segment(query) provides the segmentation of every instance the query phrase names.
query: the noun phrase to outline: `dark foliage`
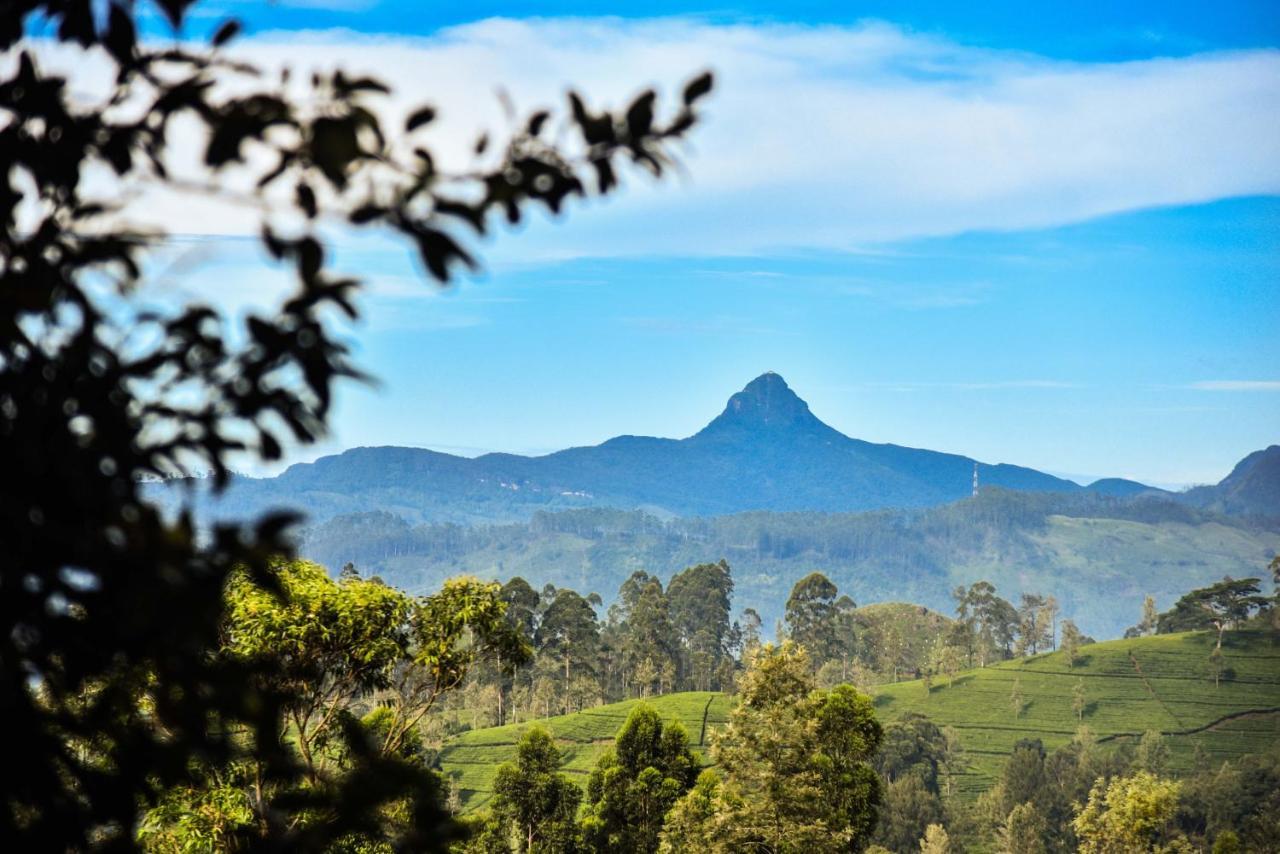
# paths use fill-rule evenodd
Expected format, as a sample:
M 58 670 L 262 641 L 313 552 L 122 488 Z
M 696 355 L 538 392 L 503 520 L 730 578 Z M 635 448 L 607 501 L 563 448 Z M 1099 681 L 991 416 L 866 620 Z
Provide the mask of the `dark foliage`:
M 288 550 L 289 515 L 228 521 L 198 533 L 187 511 L 162 516 L 143 499 L 143 481 L 209 470 L 221 490 L 236 459 L 278 459 L 285 441 L 309 443 L 324 433 L 335 381 L 361 376 L 322 320 L 333 311 L 355 317 L 360 282 L 333 272 L 313 225 L 321 219 L 396 232 L 415 248 L 428 275 L 441 282 L 476 262 L 464 236 L 487 230 L 494 216 L 516 223 L 530 205 L 558 213 L 571 198 L 613 190 L 621 161 L 660 176 L 671 163 L 670 144 L 695 124 L 694 102 L 710 88 L 709 75 L 693 80 L 671 118 L 658 118 L 652 91 L 616 113 L 593 110 L 574 94 L 566 121 L 579 140 L 566 150 L 543 139 L 549 114 L 539 113 L 511 132 L 495 165 L 464 175 L 441 175 L 413 135 L 432 118 L 428 107 L 413 113 L 402 132 L 382 126 L 376 107 L 388 90 L 379 81 L 336 73 L 312 78 L 305 100 L 224 54 L 239 28 L 230 20 L 217 28 L 207 49 L 187 40 L 163 46 L 139 39 L 134 3 L 79 0 L 18 0 L 0 9 L 0 46 L 9 70 L 0 83 L 0 520 L 0 711 L 10 739 L 0 780 L 0 850 L 130 850 L 139 810 L 201 763 L 252 757 L 283 792 L 248 847 L 316 851 L 342 835 L 366 829 L 377 805 L 409 794 L 417 828 L 401 843 L 419 850 L 441 845 L 449 837 L 426 771 L 351 747 L 354 768 L 341 778 L 300 789 L 298 769 L 281 746 L 277 698 L 254 689 L 250 672 L 215 656 L 224 580 L 233 566 L 247 566 L 266 585 L 265 561 Z M 192 303 L 152 314 L 133 309 L 128 299 L 159 236 L 129 230 L 112 204 L 92 196 L 83 177 L 97 167 L 140 186 L 178 186 L 169 169 L 172 123 L 180 116 L 203 125 L 209 184 L 181 189 L 219 196 L 224 174 L 251 175 L 266 251 L 296 276 L 296 290 L 278 310 L 232 330 L 214 306 Z M 83 49 L 102 48 L 115 66 L 106 100 L 88 103 L 43 69 L 23 39 L 27 32 Z M 155 0 L 175 31 L 187 19 L 191 0 Z M 287 187 L 293 204 L 273 207 L 266 193 Z M 250 153 L 268 153 L 271 167 L 256 175 Z M 214 83 L 236 77 L 235 95 Z M 282 226 L 290 213 L 305 226 Z
M 1259 578 L 1233 579 L 1228 577 L 1219 582 L 1207 587 L 1194 590 L 1181 597 L 1169 611 L 1158 616 L 1157 630 L 1162 633 L 1210 629 L 1217 629 L 1220 638 L 1226 629 L 1236 627 L 1258 610 L 1270 607 L 1271 603 L 1267 597 L 1260 596 Z

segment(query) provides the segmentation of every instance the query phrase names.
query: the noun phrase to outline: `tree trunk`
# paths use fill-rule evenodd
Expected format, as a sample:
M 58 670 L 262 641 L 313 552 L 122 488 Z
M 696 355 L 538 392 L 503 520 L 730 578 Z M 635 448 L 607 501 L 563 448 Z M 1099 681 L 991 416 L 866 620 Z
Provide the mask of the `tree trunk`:
M 504 718 L 504 691 L 501 654 L 496 654 L 497 675 L 497 723 L 500 727 L 505 723 Z

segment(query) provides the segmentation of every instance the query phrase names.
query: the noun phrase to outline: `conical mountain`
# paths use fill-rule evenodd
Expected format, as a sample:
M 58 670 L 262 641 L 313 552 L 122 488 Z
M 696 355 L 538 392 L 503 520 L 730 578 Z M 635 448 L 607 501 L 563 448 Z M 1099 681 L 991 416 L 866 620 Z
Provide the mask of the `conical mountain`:
M 705 439 L 728 437 L 744 440 L 783 433 L 816 435 L 827 434 L 840 435 L 812 414 L 807 403 L 795 393 L 778 373 L 768 372 L 749 382 L 743 389 L 730 397 L 723 412 L 693 437 Z

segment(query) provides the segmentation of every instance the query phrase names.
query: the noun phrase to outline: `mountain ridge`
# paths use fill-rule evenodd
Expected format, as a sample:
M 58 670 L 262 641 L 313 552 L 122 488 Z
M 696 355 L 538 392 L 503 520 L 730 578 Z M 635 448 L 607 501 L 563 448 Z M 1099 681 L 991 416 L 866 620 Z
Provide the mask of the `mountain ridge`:
M 768 371 L 731 396 L 720 413 L 695 434 L 682 439 L 621 435 L 596 445 L 573 447 L 538 456 L 496 453 L 470 458 L 425 449 L 390 446 L 361 447 L 291 466 L 275 478 L 237 479 L 225 495 L 203 507 L 218 517 L 282 506 L 303 509 L 314 521 L 349 512 L 383 509 L 417 522 L 452 521 L 462 523 L 520 521 L 535 511 L 592 507 L 642 509 L 660 516 L 707 516 L 759 510 L 845 512 L 939 506 L 971 495 L 975 466 L 980 484 L 1027 492 L 1091 492 L 1120 499 L 1170 494 L 1128 479 L 1103 478 L 1087 486 L 1034 469 L 1007 463 L 986 463 L 964 455 L 862 440 L 845 435 L 819 419 L 779 374 Z M 1280 513 L 1280 445 L 1247 457 L 1223 483 L 1189 495 L 1189 502 L 1230 512 Z

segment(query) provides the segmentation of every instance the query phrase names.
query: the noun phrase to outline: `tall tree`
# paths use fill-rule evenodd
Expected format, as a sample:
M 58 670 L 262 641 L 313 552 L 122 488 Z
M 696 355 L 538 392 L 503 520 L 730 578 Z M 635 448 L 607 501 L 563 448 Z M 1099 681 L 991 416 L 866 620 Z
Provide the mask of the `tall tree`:
M 1217 649 L 1221 649 L 1224 633 L 1245 620 L 1254 612 L 1270 605 L 1269 600 L 1259 594 L 1259 578 L 1249 578 L 1236 580 L 1226 576 L 1222 581 L 1208 587 L 1194 590 L 1181 597 L 1171 610 L 1159 617 L 1159 631 L 1170 632 L 1212 628 L 1217 631 Z
M 237 567 L 266 582 L 269 558 L 291 554 L 290 516 L 222 520 L 199 532 L 191 514 L 198 489 L 181 498 L 181 511 L 165 515 L 149 504 L 147 482 L 210 469 L 215 492 L 231 482 L 231 466 L 278 461 L 287 441 L 306 445 L 324 437 L 337 384 L 361 374 L 326 318 L 358 315 L 361 281 L 334 272 L 317 223 L 341 223 L 394 235 L 417 253 L 431 278 L 442 281 L 476 262 L 466 234 L 538 209 L 558 213 L 571 199 L 612 192 L 624 161 L 660 176 L 672 163 L 671 145 L 697 121 L 692 106 L 712 86 L 709 75 L 695 79 L 672 117 L 659 116 L 652 90 L 615 112 L 594 111 L 573 94 L 561 121 L 542 111 L 516 123 L 475 167 L 441 175 L 421 130 L 434 116 L 426 104 L 401 115 L 383 82 L 337 69 L 283 81 L 225 53 L 240 26 L 188 0 L 158 0 L 154 3 L 22 0 L 0 12 L 0 253 L 5 273 L 0 295 L 0 538 L 0 677 L 11 744 L 0 784 L 0 840 L 13 850 L 118 850 L 132 846 L 139 815 L 199 759 L 261 761 L 282 781 L 301 782 L 300 770 L 277 747 L 283 698 L 258 693 L 265 680 L 242 661 L 219 658 L 224 582 Z M 294 277 L 297 287 L 279 305 L 232 322 L 204 296 L 159 306 L 135 297 L 166 235 L 136 227 L 152 188 L 164 194 L 192 189 L 214 198 L 249 201 L 265 254 Z M 333 787 L 275 806 L 281 820 L 261 830 L 277 848 L 320 847 L 364 821 L 379 803 L 423 783 L 415 768 L 372 758 Z M 439 847 L 442 823 L 425 816 L 405 847 Z M 45 64 L 56 53 L 61 66 L 83 69 L 91 56 L 95 86 L 68 81 Z M 303 809 L 334 817 L 302 838 L 292 817 Z M 193 177 L 180 167 L 191 153 L 203 169 Z M 208 11 L 214 18 L 209 44 L 199 39 Z M 55 47 L 22 42 L 35 32 Z
M 910 775 L 918 777 L 927 790 L 936 794 L 940 793 L 939 779 L 949 759 L 950 746 L 942 729 L 924 715 L 910 712 L 885 728 L 880 748 L 874 760 L 875 769 L 889 784 Z
M 997 656 L 1008 657 L 1017 633 L 1018 617 L 1016 610 L 1008 602 L 996 595 L 996 588 L 987 581 L 979 581 L 967 588 L 957 587 L 953 594 L 957 604 L 956 610 L 958 621 L 968 628 L 969 636 L 965 652 L 972 667 L 975 657 L 979 667 L 985 667 L 988 661 Z
M 559 772 L 562 757 L 550 734 L 540 726 L 527 731 L 517 746 L 515 759 L 499 767 L 494 778 L 491 811 L 501 826 L 507 829 L 518 842 L 516 851 L 522 854 L 560 854 L 574 849 L 577 836 L 575 819 L 582 792 L 566 775 Z
M 945 810 L 937 793 L 929 790 L 919 777 L 910 774 L 884 786 L 884 793 L 874 837 L 877 843 L 892 851 L 909 852 L 917 849 L 918 841 L 930 825 L 943 823 L 945 819 Z
M 1149 595 L 1144 597 L 1142 617 L 1137 627 L 1139 635 L 1151 635 L 1156 633 L 1158 626 L 1159 617 L 1154 598 L 1153 596 Z
M 1067 661 L 1069 668 L 1073 668 L 1081 660 L 1080 649 L 1084 639 L 1082 634 L 1072 620 L 1064 620 L 1062 624 L 1062 650 Z
M 1054 596 L 1050 595 L 1045 598 L 1041 611 L 1041 625 L 1047 627 L 1049 645 L 1051 650 L 1056 650 L 1057 642 L 1057 616 L 1060 610 L 1060 605 Z
M 860 644 L 864 639 L 860 637 L 860 622 L 856 602 L 848 595 L 841 595 L 834 604 L 833 624 L 834 640 L 832 652 L 840 667 L 841 679 L 844 683 L 852 681 L 855 659 L 860 651 Z
M 538 594 L 524 578 L 517 576 L 512 578 L 502 586 L 499 596 L 506 606 L 505 615 L 508 623 L 522 635 L 531 645 L 535 635 L 541 598 Z
M 391 696 L 383 703 L 390 712 L 386 749 L 395 750 L 404 736 L 415 728 L 445 695 L 461 687 L 477 663 L 484 661 L 497 665 L 503 676 L 530 660 L 532 650 L 527 641 L 506 619 L 500 585 L 464 576 L 447 580 L 438 592 L 415 602 L 407 625 L 409 665 L 397 668 L 392 680 Z
M 271 587 L 259 586 L 248 572 L 236 572 L 227 584 L 223 656 L 254 665 L 262 684 L 253 687 L 285 697 L 283 718 L 276 738 L 281 751 L 296 751 L 310 791 L 324 791 L 367 753 L 389 762 L 408 760 L 425 771 L 419 724 L 442 696 L 459 688 L 478 659 L 500 654 L 513 664 L 528 656 L 528 649 L 504 621 L 497 585 L 466 578 L 452 579 L 434 596 L 418 599 L 351 572 L 335 581 L 317 564 L 276 560 L 271 567 Z M 200 839 L 218 839 L 217 846 L 235 848 L 237 843 L 225 832 L 229 823 L 246 832 L 272 824 L 276 796 L 295 797 L 263 762 L 204 765 L 187 783 L 167 796 L 162 807 L 146 812 L 145 837 L 151 846 L 184 848 Z M 382 819 L 359 829 L 363 844 L 387 843 L 412 827 L 403 826 L 407 816 L 441 807 L 439 781 L 430 773 L 416 794 L 382 812 Z M 375 692 L 380 704 L 357 726 L 352 713 L 357 701 Z M 252 819 L 245 823 L 226 809 L 230 803 L 241 805 Z M 297 827 L 317 826 L 316 813 L 295 819 Z
M 764 646 L 756 653 L 742 682 L 740 700 L 725 727 L 714 735 L 711 753 L 720 774 L 705 774 L 693 791 L 675 806 L 663 843 L 663 850 L 684 850 L 694 843 L 714 852 L 750 850 L 773 853 L 854 851 L 865 845 L 873 826 L 881 787 L 869 763 L 883 736 L 868 698 L 846 685 L 824 694 L 813 690 L 811 670 L 803 649 L 788 641 L 780 647 Z
M 1225 658 L 1219 645 L 1214 648 L 1210 653 L 1208 657 L 1208 669 L 1209 677 L 1213 680 L 1216 690 L 1219 686 L 1222 678 L 1226 672 L 1226 667 Z
M 224 651 L 233 658 L 261 664 L 262 678 L 279 687 L 287 698 L 281 740 L 290 737 L 298 747 L 310 781 L 318 784 L 333 756 L 321 747 L 337 738 L 347 706 L 358 697 L 379 689 L 390 689 L 394 669 L 408 659 L 409 639 L 405 629 L 413 604 L 409 596 L 385 585 L 349 576 L 335 584 L 323 567 L 309 563 L 279 561 L 272 566 L 273 588 L 260 586 L 246 573 L 236 573 L 228 583 Z M 268 806 L 265 802 L 254 806 L 265 815 Z M 273 589 L 283 589 L 284 597 L 277 597 Z
M 1008 854 L 1047 854 L 1044 839 L 1048 832 L 1048 826 L 1043 816 L 1032 802 L 1027 802 L 1015 806 L 1009 813 L 999 831 L 998 838 L 1004 852 Z
M 1148 730 L 1141 738 L 1135 751 L 1132 767 L 1136 771 L 1144 771 L 1157 776 L 1163 775 L 1167 769 L 1169 754 L 1168 743 L 1163 734 L 1155 730 Z
M 676 635 L 669 617 L 669 602 L 659 579 L 642 572 L 636 572 L 624 583 L 620 591 L 618 611 L 612 616 L 620 618 L 618 637 L 620 641 L 623 667 L 640 694 L 646 697 L 657 681 L 661 690 L 661 678 L 637 679 L 641 663 L 646 661 L 656 677 L 660 677 L 666 668 L 674 669 L 678 656 Z
M 919 841 L 919 854 L 949 854 L 951 847 L 949 836 L 942 824 L 929 824 L 924 835 Z
M 1050 620 L 1051 610 L 1048 599 L 1037 594 L 1025 594 L 1021 595 L 1021 603 L 1018 609 L 1018 651 L 1020 655 L 1036 654 L 1045 646 L 1049 645 L 1052 640 L 1050 628 L 1051 624 Z
M 1271 626 L 1273 630 L 1280 631 L 1280 555 L 1273 557 L 1268 566 L 1270 571 L 1273 585 L 1273 603 L 1270 609 L 1271 613 Z
M 535 639 L 539 655 L 548 660 L 556 660 L 562 669 L 563 687 L 567 691 L 575 668 L 589 676 L 593 673 L 600 646 L 600 633 L 596 613 L 589 602 L 574 591 L 564 588 L 554 591 L 553 597 L 540 620 Z
M 683 653 L 682 672 L 689 677 L 694 690 L 710 690 L 717 681 L 715 675 L 728 652 L 731 640 L 730 613 L 733 583 L 729 565 L 722 560 L 713 564 L 700 564 L 686 569 L 672 577 L 667 590 L 672 622 L 679 636 Z
M 1026 706 L 1026 699 L 1021 687 L 1020 678 L 1015 677 L 1011 687 L 1010 695 L 1009 699 L 1012 710 L 1016 719 L 1020 717 Z
M 838 645 L 836 635 L 836 609 L 835 605 L 838 589 L 826 576 L 819 572 L 813 572 L 801 579 L 793 586 L 785 607 L 785 619 L 790 639 L 804 648 L 815 671 L 826 660 L 836 654 Z
M 745 608 L 743 613 L 741 624 L 742 639 L 741 644 L 741 653 L 744 661 L 749 660 L 761 643 L 761 637 L 762 619 L 757 611 L 752 608 Z
M 1037 739 L 1021 739 L 1015 744 L 996 784 L 988 796 L 993 800 L 997 821 L 1002 823 L 1017 805 L 1025 803 L 1034 803 L 1042 815 L 1047 812 L 1050 788 L 1045 765 L 1046 755 L 1042 743 Z
M 691 787 L 698 772 L 698 763 L 689 748 L 687 734 L 679 723 L 664 724 L 652 707 L 642 704 L 633 709 L 616 737 L 614 748 L 600 757 L 588 781 L 585 816 L 582 822 L 582 835 L 588 850 L 600 852 L 652 853 L 657 850 L 664 817 L 676 801 Z
M 535 641 L 541 597 L 524 578 L 516 576 L 502 586 L 499 596 L 505 607 L 505 619 L 526 645 L 532 647 Z M 506 723 L 508 711 L 508 698 L 514 690 L 522 668 L 515 668 L 508 675 L 503 666 L 504 662 L 499 659 L 495 674 L 497 682 L 497 725 Z M 527 668 L 523 668 L 524 678 L 528 683 Z

